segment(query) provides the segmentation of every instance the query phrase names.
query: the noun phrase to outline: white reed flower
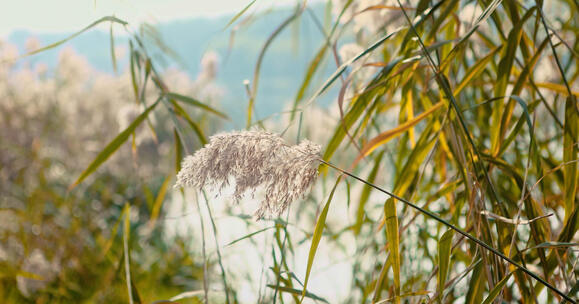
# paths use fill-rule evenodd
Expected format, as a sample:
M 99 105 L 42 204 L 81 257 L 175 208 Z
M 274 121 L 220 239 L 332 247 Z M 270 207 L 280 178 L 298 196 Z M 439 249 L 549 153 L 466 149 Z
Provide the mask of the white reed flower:
M 197 151 L 194 155 L 186 157 L 183 162 L 181 171 L 177 175 L 177 186 L 185 186 L 200 189 L 205 186 L 215 187 L 220 190 L 227 186 L 231 176 L 235 181 L 234 199 L 240 200 L 248 190 L 253 194 L 258 187 L 262 186 L 265 190 L 265 196 L 255 214 L 258 219 L 267 216 L 279 216 L 292 202 L 306 193 L 314 182 L 318 174 L 317 170 L 319 163 L 321 147 L 313 142 L 305 140 L 298 145 L 290 146 L 286 144 L 282 138 L 275 134 L 259 131 L 238 131 L 213 135 L 208 145 Z

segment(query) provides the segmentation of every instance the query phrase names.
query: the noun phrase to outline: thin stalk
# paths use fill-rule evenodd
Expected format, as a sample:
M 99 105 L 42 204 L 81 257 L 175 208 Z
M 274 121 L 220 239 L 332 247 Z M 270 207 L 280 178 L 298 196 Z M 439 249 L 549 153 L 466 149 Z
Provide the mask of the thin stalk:
M 528 269 L 482 241 L 443 219 L 437 215 L 416 205 L 413 203 L 399 196 L 361 178 L 330 163 L 322 159 L 319 159 L 320 162 L 338 171 L 363 183 L 409 206 L 423 214 L 439 222 L 474 242 L 478 245 L 518 268 L 568 301 L 572 303 L 578 303 L 567 295 Z
M 284 252 L 285 246 L 287 239 L 287 224 L 289 221 L 290 208 L 288 207 L 286 218 L 283 231 L 284 231 L 284 237 L 281 248 L 280 247 L 281 260 L 277 277 L 276 278 L 276 286 L 274 290 L 273 304 L 275 304 L 277 299 L 277 293 L 279 289 L 279 284 L 280 284 L 282 268 L 284 264 L 285 260 L 285 256 Z
M 201 208 L 199 202 L 198 196 L 197 195 L 195 200 L 199 215 L 199 216 L 201 228 L 202 250 L 202 257 L 204 262 L 203 271 L 203 278 L 204 300 L 204 304 L 208 304 L 208 289 L 209 287 L 207 275 L 208 273 L 208 262 L 206 252 L 205 233 L 203 216 L 201 210 Z
M 218 263 L 220 267 L 222 276 L 222 279 L 224 286 L 226 298 L 226 303 L 231 303 L 229 297 L 229 289 L 227 283 L 225 270 L 222 261 L 222 257 L 220 252 L 219 245 L 217 238 L 217 228 L 215 224 L 211 209 L 208 200 L 207 196 L 205 191 L 202 191 L 203 194 L 208 212 L 210 217 L 210 219 L 214 233 L 214 237 L 218 259 Z

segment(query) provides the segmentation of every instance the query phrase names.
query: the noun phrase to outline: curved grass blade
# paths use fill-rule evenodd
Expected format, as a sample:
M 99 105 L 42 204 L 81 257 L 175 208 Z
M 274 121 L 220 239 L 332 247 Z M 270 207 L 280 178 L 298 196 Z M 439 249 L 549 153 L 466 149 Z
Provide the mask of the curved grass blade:
M 315 227 L 311 245 L 308 257 L 308 259 L 305 280 L 304 279 L 303 289 L 301 294 L 301 298 L 300 303 L 302 302 L 306 294 L 307 286 L 309 279 L 315 255 L 320 242 L 325 225 L 326 218 L 328 213 L 330 204 L 332 200 L 336 189 L 343 176 L 344 175 L 340 175 L 337 179 L 335 184 L 331 191 L 327 201 L 322 211 L 319 216 Z
M 87 177 L 91 174 L 115 152 L 129 137 L 142 122 L 146 119 L 149 114 L 158 104 L 161 99 L 160 97 L 158 100 L 149 107 L 141 114 L 123 131 L 114 139 L 102 150 L 88 167 L 88 168 L 84 170 L 74 183 L 69 186 L 68 191 L 72 190 L 75 187 L 79 184 Z
M 295 12 L 282 22 L 270 35 L 263 46 L 258 57 L 258 59 L 254 69 L 254 73 L 252 86 L 250 99 L 248 104 L 247 113 L 247 121 L 246 128 L 250 126 L 252 122 L 252 117 L 254 109 L 254 105 L 257 94 L 258 87 L 259 81 L 259 76 L 262 62 L 266 52 L 269 47 L 276 37 L 293 21 L 303 12 L 306 6 L 306 1 L 303 4 L 297 7 Z
M 207 144 L 207 140 L 202 130 L 197 123 L 193 121 L 187 112 L 180 106 L 175 102 L 171 100 L 175 113 L 176 114 L 182 117 L 188 123 L 195 133 L 200 141 L 202 145 L 203 145 Z
M 128 23 L 120 19 L 113 16 L 105 16 L 95 21 L 86 27 L 79 31 L 59 41 L 53 43 L 41 48 L 27 53 L 19 57 L 19 59 L 27 57 L 47 50 L 54 48 L 63 44 L 80 35 L 90 29 L 101 23 L 108 21 L 112 23 L 118 23 L 124 26 L 128 24 Z
M 524 252 L 530 250 L 541 248 L 548 248 L 552 249 L 557 248 L 561 248 L 578 247 L 579 243 L 567 242 L 546 242 L 542 243 L 532 247 L 526 248 L 520 252 Z
M 253 0 L 247 5 L 231 19 L 223 29 L 224 30 L 226 29 L 238 19 L 257 1 L 255 0 Z
M 267 287 L 278 290 L 278 291 L 283 292 L 291 293 L 291 294 L 299 296 L 303 294 L 305 292 L 305 297 L 310 298 L 314 300 L 319 301 L 326 303 L 330 303 L 327 300 L 312 293 L 305 291 L 305 289 L 304 290 L 300 290 L 292 288 L 281 286 L 276 286 L 271 284 L 267 284 Z
M 229 119 L 229 117 L 225 114 L 213 108 L 208 105 L 201 102 L 193 98 L 179 94 L 175 93 L 167 93 L 166 95 L 168 98 L 178 100 L 186 103 L 193 106 L 197 107 L 214 114 L 225 119 Z

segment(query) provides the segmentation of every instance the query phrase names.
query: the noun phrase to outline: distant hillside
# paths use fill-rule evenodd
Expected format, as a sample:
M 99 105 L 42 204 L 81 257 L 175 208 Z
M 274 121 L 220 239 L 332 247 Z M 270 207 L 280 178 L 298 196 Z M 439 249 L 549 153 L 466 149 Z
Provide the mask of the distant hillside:
M 199 62 L 203 54 L 209 50 L 217 52 L 220 56 L 220 67 L 217 83 L 227 91 L 222 101 L 222 108 L 231 115 L 237 127 L 243 127 L 247 102 L 247 98 L 243 84 L 244 79 L 252 79 L 255 65 L 260 51 L 267 38 L 282 21 L 292 13 L 293 8 L 287 7 L 257 16 L 249 25 L 243 25 L 235 34 L 233 47 L 229 52 L 230 28 L 222 30 L 232 16 L 225 16 L 217 18 L 198 18 L 162 23 L 156 26 L 164 41 L 180 57 L 181 62 L 168 61 L 167 65 L 184 69 L 194 78 L 199 70 Z M 309 63 L 325 39 L 308 13 L 304 13 L 297 23 L 287 27 L 269 48 L 262 65 L 256 106 L 259 118 L 281 110 L 283 105 L 293 100 Z M 113 73 L 110 55 L 109 33 L 98 30 L 91 30 L 67 43 L 86 58 L 97 70 Z M 9 41 L 23 47 L 28 36 L 36 36 L 44 45 L 61 39 L 71 34 L 35 34 L 18 30 L 9 37 Z M 35 56 L 32 60 L 44 62 L 53 67 L 57 60 L 58 50 L 52 50 Z M 326 77 L 335 70 L 335 64 L 325 64 L 324 77 L 315 80 L 313 89 L 319 87 Z M 324 4 L 318 4 L 311 8 L 320 21 L 324 22 Z M 126 46 L 126 39 L 119 29 L 115 38 L 116 46 Z M 336 95 L 330 93 L 319 101 L 325 103 Z M 126 59 L 120 61 L 121 66 L 126 66 Z

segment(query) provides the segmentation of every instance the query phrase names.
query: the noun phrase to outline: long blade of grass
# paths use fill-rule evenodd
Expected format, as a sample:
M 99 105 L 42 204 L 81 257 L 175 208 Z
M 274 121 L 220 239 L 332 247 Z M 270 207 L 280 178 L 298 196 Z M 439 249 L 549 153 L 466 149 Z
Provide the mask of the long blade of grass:
M 400 274 L 401 263 L 400 256 L 400 252 L 399 229 L 397 213 L 395 202 L 393 198 L 389 198 L 384 205 L 384 212 L 386 233 L 386 237 L 388 241 L 389 253 L 390 251 L 389 257 L 391 262 L 393 273 L 395 303 L 400 303 L 400 289 L 401 291 Z
M 229 117 L 225 114 L 215 109 L 210 106 L 199 101 L 193 98 L 183 95 L 175 93 L 167 93 L 166 95 L 168 98 L 178 100 L 199 108 L 214 114 L 220 117 L 225 119 L 229 119 Z
M 356 214 L 356 221 L 353 227 L 352 227 L 355 235 L 359 235 L 363 221 L 365 212 L 364 213 L 364 208 L 369 197 L 372 187 L 365 186 L 362 191 L 360 197 Z M 378 154 L 374 160 L 374 165 L 367 179 L 369 182 L 374 182 L 378 172 L 382 158 L 384 154 L 384 150 Z
M 341 174 L 337 179 L 335 184 L 331 191 L 327 201 L 322 211 L 319 216 L 315 227 L 309 252 L 306 273 L 302 291 L 300 303 L 302 302 L 306 294 L 307 287 L 313 263 L 322 235 L 325 225 L 326 218 L 329 210 L 330 204 L 333 198 L 336 189 L 338 185 L 342 178 Z
M 471 81 L 471 80 L 479 76 L 484 70 L 486 66 L 493 58 L 496 54 L 498 52 L 503 48 L 500 46 L 491 51 L 484 57 L 478 60 L 476 64 L 471 67 L 465 74 L 465 75 L 462 79 L 462 81 L 458 84 L 454 90 L 454 92 L 457 96 Z
M 110 50 L 112 63 L 113 67 L 113 70 L 116 74 L 118 71 L 117 66 L 117 62 L 115 48 L 115 44 L 113 31 L 113 27 L 114 23 L 112 21 L 110 24 L 110 33 L 109 31 L 110 37 Z
M 149 107 L 141 114 L 123 131 L 116 137 L 102 150 L 88 167 L 81 174 L 74 183 L 69 186 L 68 191 L 72 190 L 75 187 L 79 184 L 87 177 L 91 174 L 111 156 L 129 137 L 142 122 L 146 119 L 149 114 L 158 104 L 161 99 L 160 97 L 159 99 Z
M 154 203 L 151 211 L 150 222 L 150 227 L 154 227 L 155 224 L 159 216 L 167 191 L 169 183 L 172 177 L 168 176 L 167 176 L 162 184 Z
M 396 34 L 402 30 L 398 29 L 384 36 L 380 39 L 354 57 L 349 60 L 341 65 L 326 81 L 309 99 L 306 105 L 310 104 L 319 96 L 329 88 L 340 76 L 340 75 L 346 71 L 347 67 L 358 60 L 374 50 Z
M 171 101 L 174 108 L 175 114 L 176 114 L 182 117 L 189 125 L 195 133 L 200 141 L 201 144 L 203 145 L 207 144 L 207 139 L 199 125 L 194 121 L 192 119 L 186 111 L 180 106 L 175 102 Z
M 123 243 L 124 263 L 127 288 L 129 303 L 134 304 L 132 283 L 130 268 L 130 260 L 129 247 L 128 242 L 129 244 L 130 226 L 130 205 L 126 204 L 123 212 L 125 215 L 123 229 Z
M 452 244 L 452 240 L 454 233 L 453 229 L 448 229 L 441 237 L 438 243 L 438 266 L 437 283 L 438 299 L 439 303 L 443 302 L 443 293 L 445 288 L 446 280 L 449 270 L 451 254 Z
M 305 297 L 318 301 L 324 302 L 325 303 L 329 303 L 327 300 L 314 294 L 310 292 L 305 291 L 304 287 L 304 290 L 300 290 L 292 288 L 282 286 L 278 286 L 270 284 L 267 284 L 267 287 L 277 290 L 281 292 L 285 292 L 290 293 L 294 295 L 301 296 L 305 292 Z
M 368 155 L 377 148 L 382 145 L 402 134 L 409 129 L 414 126 L 427 117 L 445 104 L 441 101 L 419 115 L 408 121 L 394 128 L 387 131 L 381 133 L 372 139 L 364 146 L 354 162 L 354 166 L 364 157 Z
M 489 294 L 482 303 L 483 304 L 488 304 L 493 303 L 504 287 L 507 282 L 510 278 L 513 273 L 514 272 L 511 272 L 497 283 L 493 289 L 489 292 Z
M 563 161 L 567 163 L 577 160 L 579 150 L 578 146 L 579 132 L 579 113 L 577 100 L 572 96 L 568 96 L 565 105 L 565 118 L 564 127 L 563 150 Z M 575 210 L 579 209 L 579 201 L 576 200 L 576 194 L 578 186 L 578 178 L 579 170 L 577 170 L 577 163 L 573 162 L 566 166 L 564 170 L 564 197 L 565 217 L 564 222 L 568 221 L 572 213 Z
M 303 12 L 306 6 L 306 1 L 303 4 L 297 7 L 295 12 L 282 22 L 270 35 L 263 46 L 258 57 L 257 62 L 254 69 L 254 75 L 253 79 L 250 99 L 248 104 L 247 115 L 247 121 L 246 128 L 250 126 L 252 122 L 252 117 L 254 109 L 254 105 L 257 94 L 261 65 L 264 57 L 267 50 L 271 44 L 280 33 Z
M 230 20 L 223 29 L 224 30 L 226 29 L 238 19 L 257 1 L 255 0 L 253 0 L 247 5 Z
M 36 50 L 31 51 L 25 54 L 20 56 L 18 59 L 24 58 L 44 51 L 57 47 L 63 44 L 80 35 L 85 32 L 101 23 L 106 22 L 116 23 L 120 24 L 124 26 L 128 24 L 128 23 L 120 19 L 113 16 L 105 16 L 95 21 L 81 30 L 63 39 Z
M 494 96 L 505 96 L 510 77 L 512 73 L 511 71 L 516 58 L 516 54 L 523 32 L 523 25 L 526 20 L 531 17 L 536 7 L 533 7 L 527 12 L 522 20 L 513 27 L 508 36 L 507 45 L 498 66 L 497 77 L 497 84 L 495 85 Z M 491 116 L 491 150 L 494 155 L 498 153 L 502 139 L 502 136 L 506 127 L 503 123 L 504 121 L 502 117 L 507 111 L 505 111 L 505 104 L 502 102 L 497 102 L 493 104 L 493 110 Z
M 234 240 L 225 245 L 226 247 L 229 246 L 230 246 L 245 239 L 247 239 L 253 237 L 253 236 L 268 230 L 275 228 L 277 226 L 270 226 L 272 227 L 267 227 L 251 233 L 244 236 L 240 238 Z

